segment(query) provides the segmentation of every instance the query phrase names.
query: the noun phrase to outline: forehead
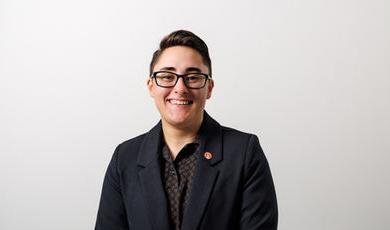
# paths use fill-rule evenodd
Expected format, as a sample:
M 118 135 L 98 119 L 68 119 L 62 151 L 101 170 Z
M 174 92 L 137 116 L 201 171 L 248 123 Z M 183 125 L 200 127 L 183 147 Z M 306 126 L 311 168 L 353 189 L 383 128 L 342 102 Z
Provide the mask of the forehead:
M 207 72 L 208 68 L 204 65 L 202 57 L 198 51 L 189 47 L 181 46 L 173 46 L 175 47 L 170 47 L 164 50 L 158 59 L 155 65 L 153 70 L 156 71 L 163 69 L 167 69 L 168 68 L 176 71 L 177 72 L 186 72 L 187 69 L 195 68 L 199 69 L 203 72 Z

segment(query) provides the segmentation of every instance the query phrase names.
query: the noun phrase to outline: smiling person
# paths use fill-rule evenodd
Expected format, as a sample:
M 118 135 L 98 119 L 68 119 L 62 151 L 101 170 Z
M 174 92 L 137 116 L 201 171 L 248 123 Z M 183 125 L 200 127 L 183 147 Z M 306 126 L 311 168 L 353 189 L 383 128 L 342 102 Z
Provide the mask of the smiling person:
M 214 84 L 208 48 L 204 41 L 190 31 L 178 30 L 164 37 L 159 48 L 153 55 L 150 67 L 150 75 L 146 81 L 147 88 L 161 116 L 161 121 L 148 132 L 120 144 L 115 150 L 105 176 L 95 228 L 97 230 L 126 230 L 130 229 L 149 230 L 178 230 L 247 229 L 270 230 L 277 229 L 278 213 L 275 191 L 269 165 L 259 143 L 257 136 L 222 126 L 204 111 L 206 100 L 211 97 Z

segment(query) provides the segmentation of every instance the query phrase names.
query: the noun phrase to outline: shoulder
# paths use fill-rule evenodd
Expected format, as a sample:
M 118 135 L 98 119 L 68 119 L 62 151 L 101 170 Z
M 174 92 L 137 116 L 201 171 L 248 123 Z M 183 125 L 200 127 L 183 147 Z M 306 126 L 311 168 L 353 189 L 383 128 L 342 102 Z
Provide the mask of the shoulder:
M 228 142 L 232 141 L 235 143 L 243 143 L 241 144 L 247 143 L 252 139 L 258 139 L 256 134 L 254 134 L 239 130 L 234 128 L 223 126 L 221 126 L 222 133 L 224 141 L 228 141 Z
M 260 147 L 257 135 L 247 132 L 242 131 L 228 126 L 222 125 L 206 113 L 205 114 L 205 122 L 206 132 L 206 136 L 212 139 L 212 143 L 216 144 L 217 142 L 221 143 L 223 148 L 224 154 L 230 154 L 237 155 L 237 153 L 244 153 L 238 155 L 245 155 L 245 152 L 249 151 L 254 146 Z
M 116 147 L 114 152 L 113 155 L 113 159 L 116 161 L 119 168 L 122 168 L 136 165 L 137 160 L 140 148 L 145 139 L 148 133 L 144 133 L 135 137 L 122 142 Z
M 162 131 L 161 126 L 161 122 L 158 122 L 152 129 L 147 132 L 125 141 L 118 145 L 114 153 L 113 157 L 117 159 L 118 165 L 124 168 L 130 167 L 134 167 L 138 164 L 146 164 L 152 160 L 156 158 L 156 154 L 159 148 L 161 141 L 161 133 Z
M 246 164 L 250 163 L 254 163 L 254 161 L 266 161 L 266 159 L 262 148 L 260 145 L 259 139 L 257 135 L 252 133 L 241 131 L 230 127 L 222 126 L 221 125 L 224 154 L 226 158 L 227 157 L 231 156 L 231 158 L 237 160 L 237 157 L 243 160 Z
M 124 141 L 117 146 L 117 151 L 122 152 L 126 152 L 130 150 L 134 150 L 140 147 L 148 133 L 144 133 L 132 138 L 125 141 Z

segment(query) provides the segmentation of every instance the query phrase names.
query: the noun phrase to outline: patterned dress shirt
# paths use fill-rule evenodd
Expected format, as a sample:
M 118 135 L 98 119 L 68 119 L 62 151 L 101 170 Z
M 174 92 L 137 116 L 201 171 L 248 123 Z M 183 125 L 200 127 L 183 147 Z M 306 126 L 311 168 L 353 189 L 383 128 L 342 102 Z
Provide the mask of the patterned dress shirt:
M 162 152 L 163 159 L 162 168 L 162 177 L 168 203 L 169 213 L 172 229 L 176 230 L 180 230 L 184 211 L 188 203 L 193 179 L 197 163 L 197 157 L 199 149 L 199 143 L 197 139 L 195 142 L 185 145 L 178 154 L 175 160 L 172 159 L 171 152 L 166 144 L 163 145 Z

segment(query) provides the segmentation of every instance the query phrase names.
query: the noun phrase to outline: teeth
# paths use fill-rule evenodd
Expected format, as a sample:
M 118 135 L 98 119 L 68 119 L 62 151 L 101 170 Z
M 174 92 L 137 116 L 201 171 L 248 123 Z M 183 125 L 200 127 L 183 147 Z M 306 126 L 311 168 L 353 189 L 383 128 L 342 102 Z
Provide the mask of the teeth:
M 170 101 L 172 104 L 187 105 L 191 103 L 190 101 L 176 100 L 171 99 Z

